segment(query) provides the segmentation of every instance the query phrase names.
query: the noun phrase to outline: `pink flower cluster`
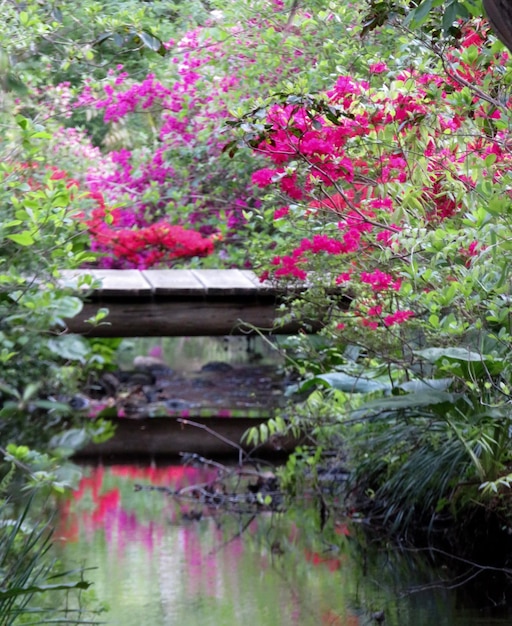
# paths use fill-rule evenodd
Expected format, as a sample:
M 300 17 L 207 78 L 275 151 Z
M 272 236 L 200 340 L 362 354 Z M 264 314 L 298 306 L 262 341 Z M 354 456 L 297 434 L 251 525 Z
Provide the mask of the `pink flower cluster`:
M 175 259 L 194 256 L 205 256 L 211 254 L 214 248 L 214 239 L 202 237 L 200 233 L 186 229 L 178 225 L 172 225 L 162 220 L 143 227 L 127 227 L 123 225 L 125 214 L 117 209 L 108 211 L 102 195 L 98 192 L 90 192 L 90 196 L 98 205 L 92 210 L 89 217 L 84 220 L 92 239 L 92 249 L 105 254 L 103 266 L 115 269 L 142 269 L 156 265 L 164 264 L 170 266 Z
M 158 142 L 156 149 L 141 151 L 118 150 L 109 155 L 110 167 L 103 172 L 93 169 L 88 179 L 91 190 L 102 194 L 108 204 L 116 206 L 116 223 L 119 228 L 143 229 L 161 221 L 172 212 L 171 222 L 179 221 L 188 228 L 192 226 L 205 236 L 221 232 L 226 243 L 237 236 L 237 231 L 245 222 L 244 213 L 249 206 L 259 206 L 258 193 L 248 182 L 248 173 L 226 171 L 226 165 L 234 163 L 222 152 L 225 145 L 225 122 L 229 117 L 229 105 L 238 104 L 240 97 L 252 97 L 251 92 L 241 96 L 239 91 L 250 67 L 256 62 L 252 51 L 265 40 L 259 33 L 275 24 L 256 16 L 251 22 L 250 36 L 242 26 L 232 28 L 232 37 L 223 43 L 214 42 L 209 36 L 207 28 L 198 28 L 187 33 L 178 41 L 171 41 L 165 46 L 175 54 L 171 61 L 172 80 L 163 83 L 153 73 L 136 83 L 120 65 L 111 73 L 102 93 L 96 93 L 91 83 L 86 85 L 75 101 L 75 107 L 102 111 L 105 124 L 122 122 L 129 125 L 132 117 L 137 116 L 142 120 L 150 116 Z M 294 53 L 282 56 L 282 65 L 273 77 L 264 76 L 264 84 L 269 85 L 279 80 L 281 73 L 298 72 Z M 99 231 L 94 228 L 92 246 L 108 255 L 114 254 L 111 247 L 105 248 L 104 242 L 94 239 Z M 282 186 L 293 195 L 293 185 L 286 179 Z M 122 259 L 109 260 L 106 256 L 100 264 L 122 263 Z M 152 262 L 155 257 L 146 255 L 145 262 Z
M 341 76 L 323 101 L 312 102 L 306 98 L 301 102 L 276 104 L 268 112 L 265 133 L 255 151 L 271 163 L 253 173 L 252 182 L 259 187 L 274 186 L 285 196 L 305 206 L 305 220 L 317 216 L 317 228 L 323 217 L 329 232 L 301 240 L 289 253 L 273 256 L 271 269 L 264 277 L 307 279 L 311 268 L 317 271 L 319 255 L 339 258 L 340 271 L 335 282 L 355 293 L 352 311 L 353 319 L 367 329 L 387 328 L 404 323 L 414 316 L 414 312 L 400 307 L 401 278 L 395 270 L 375 268 L 380 250 L 397 247 L 397 236 L 402 230 L 404 223 L 394 224 L 393 216 L 405 211 L 427 229 L 458 216 L 464 208 L 464 197 L 475 189 L 477 181 L 468 175 L 492 154 L 492 178 L 499 179 L 512 165 L 505 131 L 496 129 L 493 134 L 465 134 L 464 124 L 473 119 L 500 120 L 500 112 L 475 96 L 468 112 L 458 95 L 465 87 L 465 82 L 482 86 L 500 64 L 469 63 L 461 53 L 450 51 L 448 57 L 456 69 L 449 76 L 424 73 L 413 70 L 402 71 L 395 77 L 395 89 L 387 90 L 350 76 Z M 427 138 L 421 174 L 417 158 L 409 155 L 407 148 L 411 141 L 423 140 L 426 132 Z M 468 27 L 462 40 L 462 48 L 482 45 L 486 33 Z M 369 68 L 373 84 L 384 71 L 390 81 L 390 70 L 384 63 L 376 63 Z M 405 185 L 418 188 L 414 204 L 408 206 L 400 194 Z M 476 253 L 476 244 L 472 244 L 460 253 L 467 264 Z M 287 215 L 286 206 L 275 210 L 274 219 L 279 220 Z M 459 132 L 465 141 L 452 140 Z M 318 201 L 319 189 L 325 198 Z M 343 322 L 337 326 L 341 330 L 347 325 Z M 336 220 L 338 233 L 332 229 Z

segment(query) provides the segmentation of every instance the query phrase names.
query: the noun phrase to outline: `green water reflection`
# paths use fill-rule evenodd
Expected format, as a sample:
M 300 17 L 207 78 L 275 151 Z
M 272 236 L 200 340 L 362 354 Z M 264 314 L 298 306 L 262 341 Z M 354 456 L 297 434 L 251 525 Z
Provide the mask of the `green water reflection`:
M 89 573 L 99 599 L 111 608 L 103 620 L 112 626 L 245 626 L 360 626 L 377 624 L 378 611 L 384 611 L 386 625 L 443 626 L 473 626 L 487 624 L 511 624 L 510 614 L 500 616 L 475 608 L 468 599 L 437 584 L 445 574 L 433 570 L 414 554 L 407 558 L 387 552 L 377 552 L 371 556 L 359 546 L 342 520 L 332 521 L 331 530 L 322 537 L 313 531 L 318 525 L 317 513 L 311 509 L 299 525 L 282 517 L 260 516 L 252 520 L 208 510 L 198 522 L 185 519 L 194 506 L 178 507 L 172 498 L 159 491 L 134 491 L 135 482 L 176 488 L 212 479 L 212 471 L 180 467 L 148 468 L 120 465 L 107 468 L 90 468 L 74 497 L 62 506 L 57 534 L 61 559 L 67 567 L 85 563 L 97 567 Z M 422 593 L 410 593 L 416 588 L 423 588 Z
M 277 365 L 283 361 L 276 347 L 283 339 L 275 338 L 265 340 L 259 337 L 227 336 L 225 337 L 157 337 L 126 339 L 122 342 L 118 352 L 118 362 L 121 368 L 129 370 L 136 355 L 152 355 L 160 357 L 173 369 L 184 372 L 192 372 L 200 370 L 204 364 L 214 361 L 222 361 L 235 365 L 252 363 Z

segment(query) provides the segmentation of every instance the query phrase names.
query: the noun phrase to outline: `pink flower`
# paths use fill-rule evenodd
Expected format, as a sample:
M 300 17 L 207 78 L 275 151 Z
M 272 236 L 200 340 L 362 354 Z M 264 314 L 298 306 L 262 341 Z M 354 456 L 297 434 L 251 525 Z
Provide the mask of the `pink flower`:
M 383 230 L 376 235 L 376 240 L 384 245 L 389 246 L 391 246 L 393 242 L 393 237 L 394 233 L 390 231 L 386 230 Z M 392 226 L 396 228 L 397 228 L 397 226 L 393 224 Z
M 341 274 L 336 278 L 336 284 L 342 284 L 351 280 L 351 276 L 350 272 L 345 272 Z
M 285 206 L 279 208 L 274 211 L 273 219 L 276 220 L 281 218 L 289 214 L 289 207 Z
M 414 312 L 409 310 L 404 311 L 397 311 L 393 314 L 386 316 L 383 321 L 385 326 L 388 327 L 392 326 L 396 324 L 401 324 L 403 323 L 413 316 L 414 316 Z
M 379 270 L 375 270 L 373 273 L 362 272 L 360 276 L 361 282 L 369 284 L 374 292 L 383 291 L 389 289 L 396 291 L 400 289 L 401 282 L 399 279 L 395 280 L 392 276 Z
M 252 175 L 252 182 L 259 187 L 266 187 L 272 183 L 277 173 L 273 170 L 268 168 L 264 168 L 254 172 Z
M 377 62 L 377 63 L 370 65 L 369 68 L 370 73 L 375 74 L 379 74 L 389 70 L 388 66 L 383 62 Z
M 67 178 L 68 175 L 64 171 L 56 169 L 55 168 L 50 178 L 52 180 L 61 180 Z

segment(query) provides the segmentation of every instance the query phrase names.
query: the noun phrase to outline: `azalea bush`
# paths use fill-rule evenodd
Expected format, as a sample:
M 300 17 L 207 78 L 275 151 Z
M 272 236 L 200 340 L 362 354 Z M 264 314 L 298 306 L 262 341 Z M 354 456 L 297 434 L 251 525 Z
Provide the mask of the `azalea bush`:
M 14 35 L 28 29 L 34 46 L 43 46 L 49 64 L 39 76 L 31 66 L 23 67 L 27 78 L 23 95 L 12 102 L 15 111 L 41 114 L 53 135 L 48 160 L 91 191 L 91 205 L 84 215 L 94 251 L 102 253 L 95 263 L 107 267 L 176 266 L 181 260 L 193 266 L 249 266 L 252 261 L 243 242 L 249 235 L 271 237 L 275 231 L 263 221 L 247 223 L 254 209 L 260 210 L 262 191 L 249 183 L 255 157 L 232 143 L 227 123 L 243 102 L 289 88 L 293 82 L 308 90 L 324 88 L 330 82 L 341 52 L 352 55 L 352 67 L 361 70 L 368 42 L 355 38 L 361 18 L 356 6 L 340 7 L 334 12 L 319 1 L 297 10 L 277 0 L 244 7 L 219 4 L 219 9 L 206 13 L 191 11 L 191 21 L 201 24 L 181 35 L 178 30 L 181 6 L 176 5 L 175 27 L 151 24 L 147 17 L 164 9 L 154 2 L 148 15 L 130 10 L 113 15 L 86 4 L 75 17 L 63 8 L 43 29 L 41 9 L 34 4 L 21 15 L 13 8 Z M 91 18 L 89 44 L 78 49 L 77 58 L 84 73 L 79 77 L 65 53 L 71 47 L 50 45 L 48 40 L 67 41 L 69 21 L 86 21 Z M 21 54 L 22 41 L 15 37 L 6 68 L 14 75 L 11 57 Z M 176 252 L 164 253 L 176 241 Z M 195 230 L 204 240 L 192 234 Z
M 416 521 L 431 523 L 445 516 L 456 516 L 479 502 L 472 512 L 506 510 L 512 465 L 510 446 L 510 212 L 509 86 L 508 55 L 493 39 L 483 21 L 462 26 L 460 42 L 434 55 L 427 49 L 415 56 L 415 69 L 380 62 L 369 64 L 365 75 L 342 75 L 322 94 L 291 92 L 267 101 L 240 119 L 239 133 L 268 164 L 252 174 L 254 184 L 269 191 L 275 231 L 282 234 L 270 254 L 260 256 L 264 279 L 304 284 L 304 297 L 295 302 L 291 315 L 322 316 L 324 321 L 323 344 L 315 340 L 304 357 L 306 342 L 301 340 L 297 365 L 304 379 L 297 390 L 311 394 L 291 425 L 304 428 L 330 450 L 341 445 L 353 466 L 352 487 L 358 506 L 399 531 Z M 272 432 L 285 422 L 274 422 Z
M 281 89 L 288 81 L 298 79 L 313 89 L 327 83 L 328 73 L 334 69 L 332 54 L 333 41 L 350 50 L 363 45 L 347 31 L 347 22 L 357 25 L 358 13 L 352 8 L 343 8 L 336 14 L 320 6 L 290 14 L 282 2 L 263 2 L 250 7 L 222 6 L 199 26 L 171 39 L 165 39 L 152 60 L 146 48 L 145 61 L 134 71 L 133 61 L 107 65 L 102 76 L 98 69 L 79 84 L 73 79 L 32 91 L 29 100 L 45 107 L 45 115 L 54 132 L 55 141 L 49 158 L 61 167 L 64 161 L 69 176 L 82 182 L 91 192 L 91 206 L 84 216 L 89 229 L 92 249 L 102 254 L 96 262 L 105 267 L 176 266 L 181 258 L 189 265 L 213 266 L 248 266 L 251 262 L 244 241 L 248 214 L 260 205 L 260 191 L 249 183 L 255 160 L 249 151 L 239 151 L 235 160 L 226 123 L 243 101 Z M 177 237 L 179 253 L 162 253 Z M 23 99 L 18 105 L 21 109 L 27 105 Z

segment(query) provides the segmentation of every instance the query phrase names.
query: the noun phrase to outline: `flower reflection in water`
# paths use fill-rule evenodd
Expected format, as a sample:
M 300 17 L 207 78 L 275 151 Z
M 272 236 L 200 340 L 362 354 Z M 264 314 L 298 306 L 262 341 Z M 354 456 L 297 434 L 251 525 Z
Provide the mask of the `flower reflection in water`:
M 262 626 L 317 626 L 321 624 L 352 626 L 357 625 L 357 616 L 346 610 L 345 600 L 339 592 L 341 581 L 335 579 L 344 565 L 343 557 L 327 558 L 316 552 L 302 553 L 303 570 L 299 573 L 288 553 L 276 555 L 269 546 L 256 541 L 262 520 L 229 516 L 227 522 L 218 510 L 196 508 L 196 503 L 179 504 L 165 492 L 133 489 L 135 484 L 152 485 L 174 490 L 215 480 L 216 470 L 176 466 L 158 467 L 117 466 L 90 468 L 71 499 L 62 504 L 56 536 L 61 540 L 61 559 L 69 566 L 85 561 L 96 567 L 89 576 L 95 583 L 97 595 L 111 607 L 107 623 L 113 626 L 172 625 L 231 626 L 245 621 Z M 194 510 L 200 519 L 190 519 Z M 291 542 L 296 534 L 292 527 Z

